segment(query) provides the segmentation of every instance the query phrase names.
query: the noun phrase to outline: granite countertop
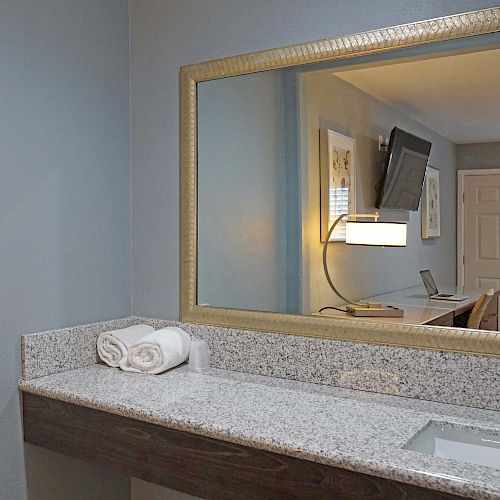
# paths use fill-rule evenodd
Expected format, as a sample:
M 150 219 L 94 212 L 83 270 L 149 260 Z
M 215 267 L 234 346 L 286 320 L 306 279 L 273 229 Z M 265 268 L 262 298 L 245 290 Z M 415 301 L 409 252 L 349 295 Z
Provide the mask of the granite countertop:
M 27 392 L 197 434 L 420 486 L 478 499 L 500 498 L 500 470 L 416 453 L 402 448 L 415 434 L 431 420 L 492 429 L 500 434 L 500 412 L 429 402 L 215 369 L 202 373 L 190 372 L 183 366 L 158 376 L 127 373 L 101 365 L 93 365 L 21 382 L 20 389 Z

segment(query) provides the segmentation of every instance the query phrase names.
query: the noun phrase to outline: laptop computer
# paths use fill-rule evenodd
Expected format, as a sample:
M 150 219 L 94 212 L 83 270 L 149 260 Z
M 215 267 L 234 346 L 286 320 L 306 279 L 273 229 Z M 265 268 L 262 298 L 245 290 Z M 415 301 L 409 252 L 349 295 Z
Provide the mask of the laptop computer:
M 460 295 L 445 293 L 439 293 L 437 286 L 431 274 L 430 270 L 421 270 L 420 273 L 423 282 L 428 294 L 429 299 L 436 300 L 442 300 L 446 301 L 459 302 L 465 300 L 470 297 L 464 295 Z

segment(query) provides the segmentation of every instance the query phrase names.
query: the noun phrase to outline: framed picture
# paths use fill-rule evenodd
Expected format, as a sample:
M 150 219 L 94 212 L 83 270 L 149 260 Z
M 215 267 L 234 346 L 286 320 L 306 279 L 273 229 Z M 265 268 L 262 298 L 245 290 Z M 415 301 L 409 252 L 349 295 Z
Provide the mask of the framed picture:
M 431 166 L 427 166 L 422 194 L 421 205 L 421 227 L 422 239 L 427 239 L 440 237 L 440 203 L 439 170 Z
M 327 129 L 320 129 L 321 195 L 321 242 L 324 242 L 331 226 L 341 214 L 355 212 L 355 192 L 356 158 L 355 139 Z M 341 221 L 331 236 L 329 241 L 345 241 L 345 221 Z

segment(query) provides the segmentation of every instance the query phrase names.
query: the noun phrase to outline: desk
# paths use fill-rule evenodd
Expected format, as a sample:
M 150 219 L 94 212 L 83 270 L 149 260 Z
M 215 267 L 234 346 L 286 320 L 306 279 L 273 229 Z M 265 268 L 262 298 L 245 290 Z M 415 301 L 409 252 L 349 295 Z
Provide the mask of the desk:
M 471 310 L 479 297 L 485 290 L 473 288 L 449 287 L 442 287 L 446 292 L 469 296 L 466 300 L 459 302 L 436 300 L 429 299 L 424 286 L 420 285 L 396 291 L 360 299 L 361 302 L 373 302 L 396 306 L 404 309 L 405 314 L 403 318 L 391 318 L 371 317 L 356 318 L 336 310 L 325 310 L 320 314 L 326 316 L 347 319 L 365 320 L 379 323 L 412 324 L 420 324 L 444 326 L 465 326 L 465 317 Z M 495 295 L 486 310 L 481 324 L 481 329 L 498 331 L 498 298 L 500 290 L 496 290 Z

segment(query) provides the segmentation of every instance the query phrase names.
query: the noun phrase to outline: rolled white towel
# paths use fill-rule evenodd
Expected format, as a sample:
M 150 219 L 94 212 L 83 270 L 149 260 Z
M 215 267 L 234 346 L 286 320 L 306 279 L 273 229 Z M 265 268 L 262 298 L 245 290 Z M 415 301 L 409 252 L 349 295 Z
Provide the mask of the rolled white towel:
M 120 368 L 126 371 L 146 373 L 149 374 L 159 374 L 182 363 L 188 359 L 191 337 L 183 330 L 176 327 L 168 327 L 148 334 L 135 344 L 129 348 L 128 355 L 120 363 Z
M 154 332 L 154 328 L 144 324 L 140 324 L 121 329 L 103 332 L 99 336 L 97 342 L 97 349 L 100 359 L 112 367 L 119 367 L 121 360 L 127 356 L 129 347 L 137 343 L 142 338 L 149 333 Z

